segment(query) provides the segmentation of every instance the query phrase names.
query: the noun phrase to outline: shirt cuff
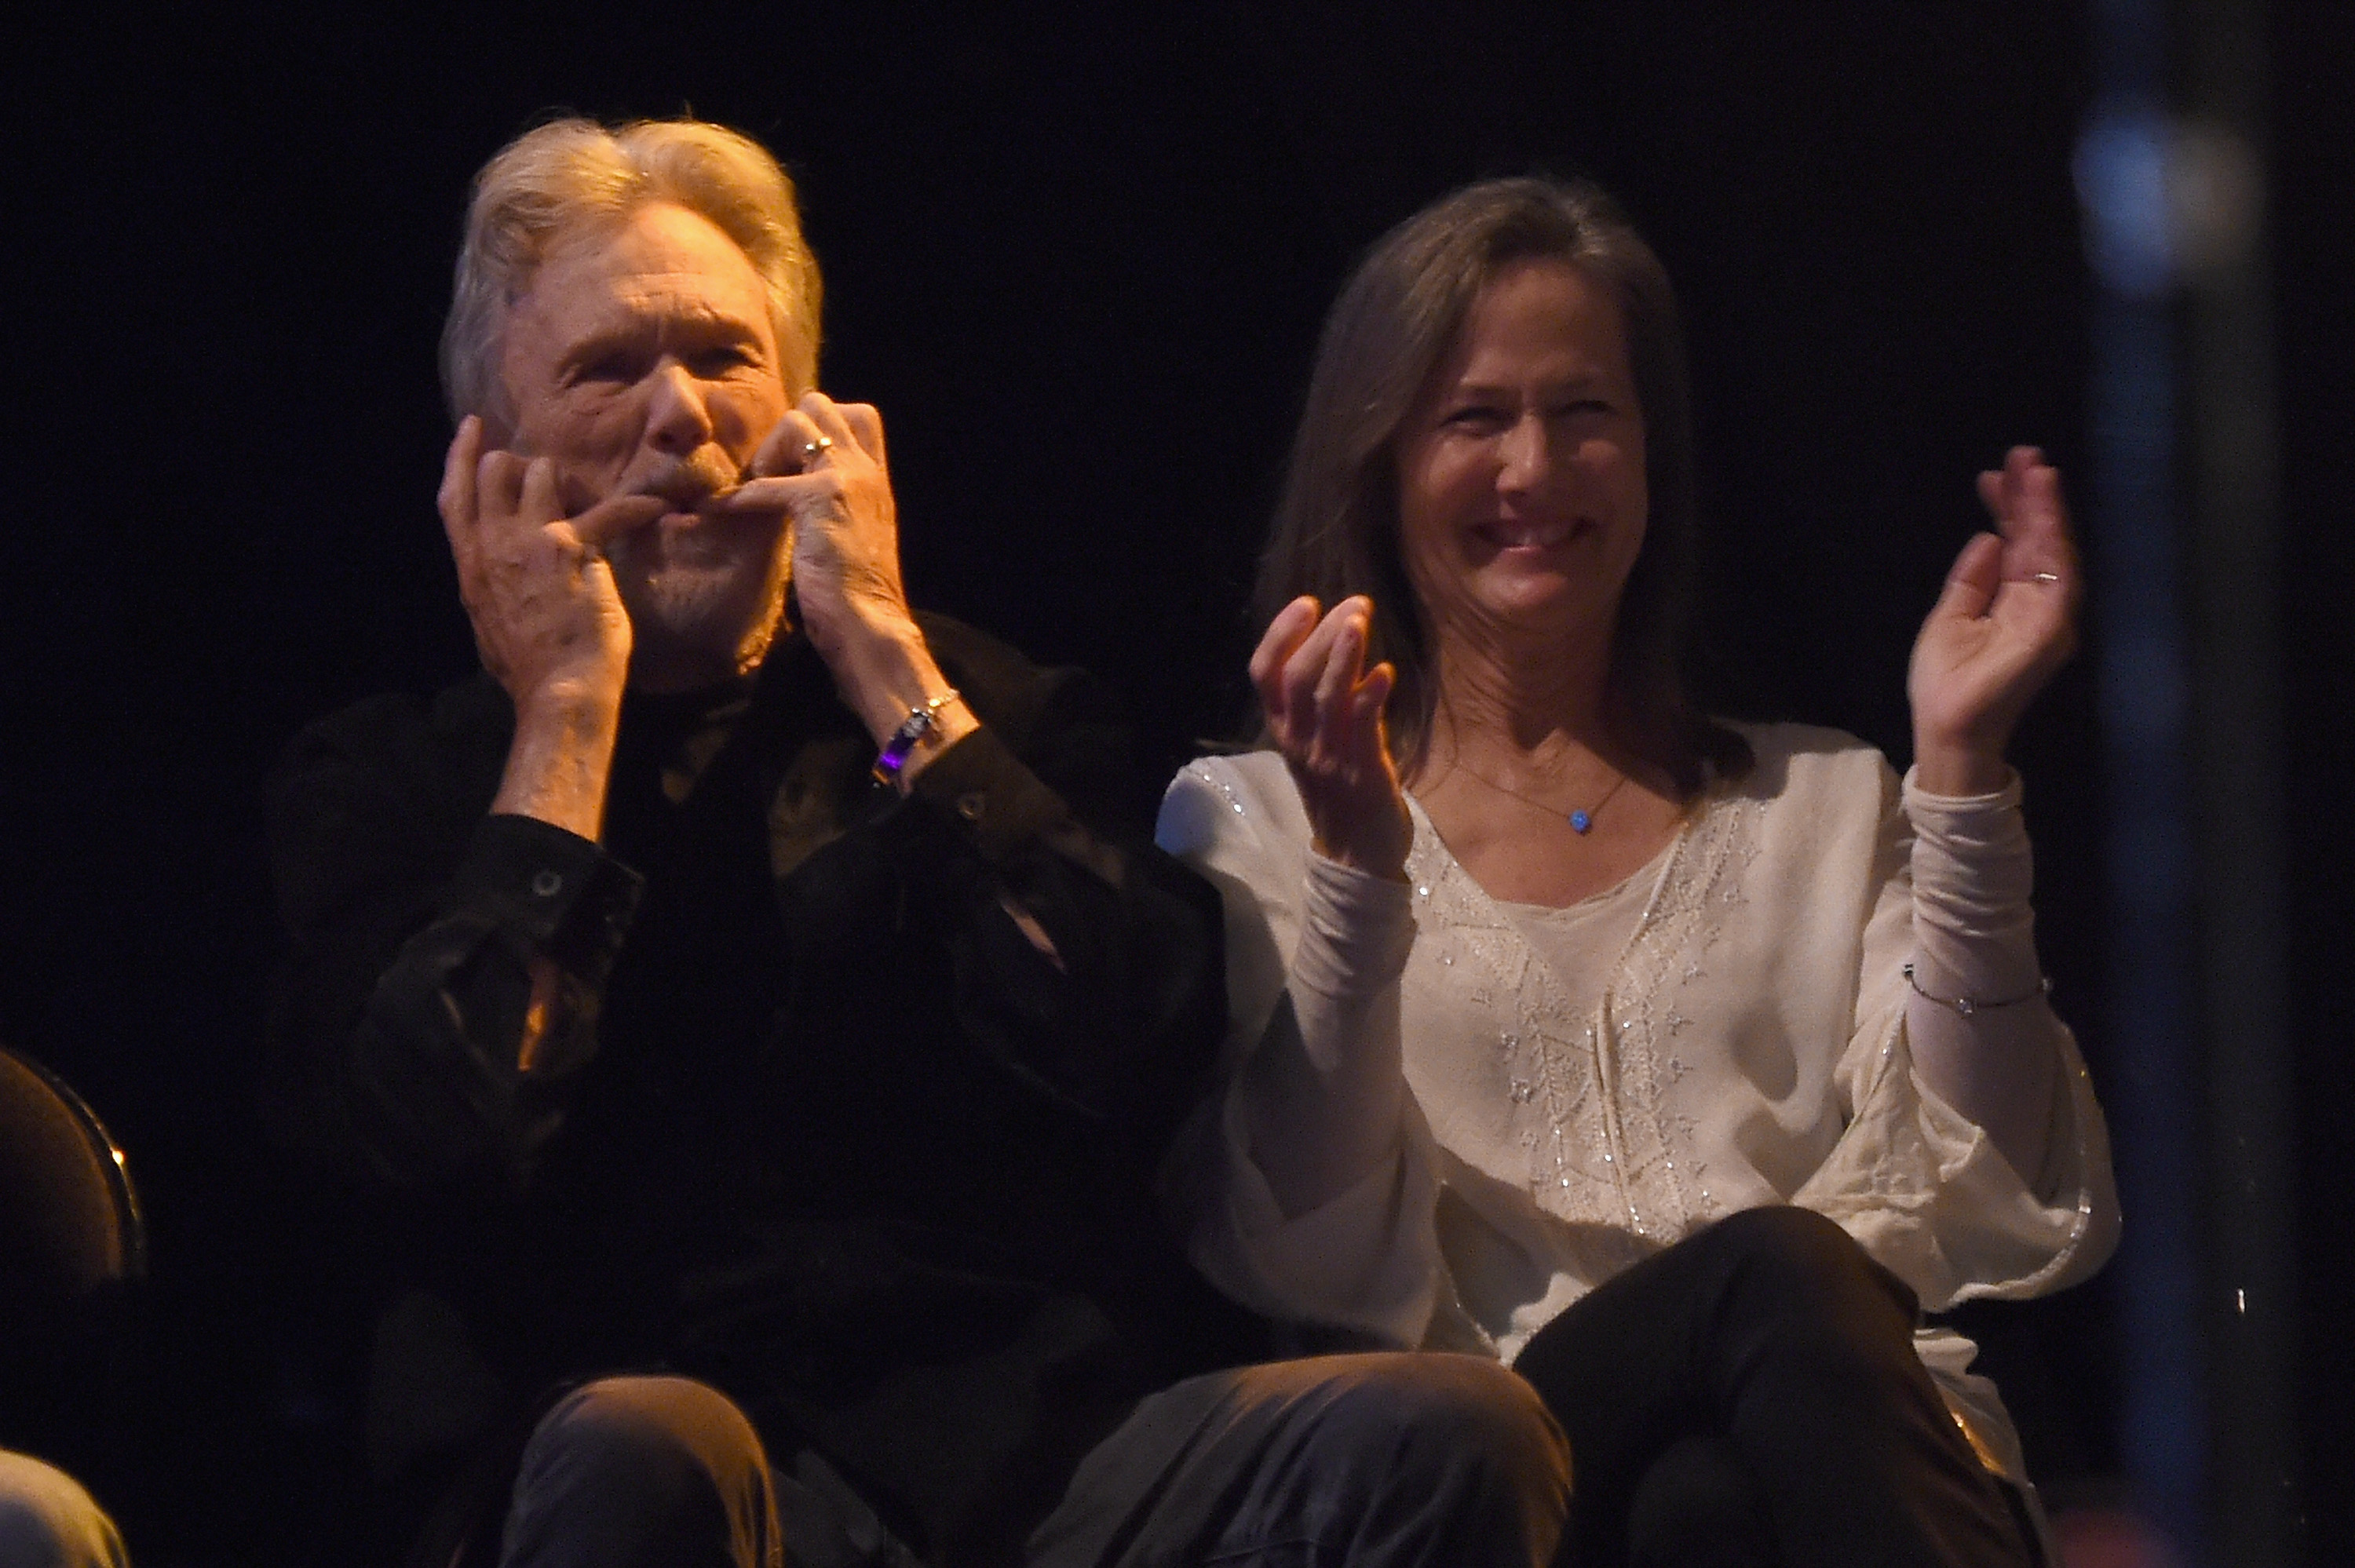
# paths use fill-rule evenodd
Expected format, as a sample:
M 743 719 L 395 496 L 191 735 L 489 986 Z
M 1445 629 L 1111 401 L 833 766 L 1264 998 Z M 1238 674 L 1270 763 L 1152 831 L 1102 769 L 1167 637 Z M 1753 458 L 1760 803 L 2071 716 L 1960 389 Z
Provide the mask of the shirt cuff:
M 1016 860 L 1028 847 L 1043 841 L 1115 883 L 1121 879 L 1118 865 L 1097 863 L 1111 853 L 1076 820 L 1062 797 L 1039 779 L 986 724 L 967 733 L 933 758 L 911 785 L 908 799 L 921 802 L 959 826 L 983 858 L 1001 865 Z
M 2023 789 L 2016 770 L 2002 790 L 1973 797 L 1944 797 L 1919 791 L 1909 770 L 1903 788 L 1903 807 L 1915 836 L 1911 865 L 1920 903 L 1945 911 L 1965 928 L 1983 930 L 2008 927 L 2025 920 L 2032 886 L 2032 856 L 2021 809 Z
M 1323 995 L 1336 997 L 1363 995 L 1397 979 L 1402 971 L 1415 934 L 1409 885 L 1348 866 L 1311 850 L 1303 910 L 1304 937 L 1295 959 L 1295 977 Z
M 1981 813 L 2019 809 L 2025 797 L 2022 780 L 2017 769 L 2008 769 L 2009 777 L 2004 786 L 1994 792 L 1969 796 L 1948 796 L 1933 794 L 1918 787 L 1918 768 L 1909 768 L 1902 779 L 1902 802 L 1909 817 L 1919 825 L 1925 818 L 1968 817 Z
M 453 877 L 453 887 L 458 902 L 482 909 L 570 969 L 582 970 L 619 948 L 642 888 L 642 878 L 591 841 L 532 817 L 494 813 L 477 826 Z

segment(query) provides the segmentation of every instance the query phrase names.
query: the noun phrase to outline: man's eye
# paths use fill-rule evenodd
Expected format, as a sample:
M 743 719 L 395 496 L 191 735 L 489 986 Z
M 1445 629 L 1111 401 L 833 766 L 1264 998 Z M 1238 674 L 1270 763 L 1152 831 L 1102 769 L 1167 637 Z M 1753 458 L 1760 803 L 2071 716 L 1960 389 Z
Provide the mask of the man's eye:
M 698 351 L 689 358 L 690 368 L 702 377 L 714 377 L 749 366 L 754 363 L 754 356 L 749 349 L 740 345 L 716 345 Z
M 576 383 L 626 384 L 638 378 L 638 366 L 634 356 L 619 352 L 589 356 L 576 366 L 573 377 Z

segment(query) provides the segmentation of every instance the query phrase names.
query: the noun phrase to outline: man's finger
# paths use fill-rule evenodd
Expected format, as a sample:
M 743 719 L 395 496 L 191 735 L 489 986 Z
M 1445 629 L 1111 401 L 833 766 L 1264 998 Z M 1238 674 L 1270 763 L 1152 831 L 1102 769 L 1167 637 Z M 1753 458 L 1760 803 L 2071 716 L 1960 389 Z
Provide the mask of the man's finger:
M 471 415 L 462 420 L 445 459 L 444 476 L 436 500 L 461 588 L 462 600 L 471 603 L 475 577 L 480 568 L 480 518 L 477 505 L 476 471 L 480 461 L 481 422 Z
M 611 539 L 659 520 L 669 504 L 662 497 L 638 494 L 624 494 L 608 498 L 570 520 L 570 526 L 584 546 L 592 551 L 602 550 Z
M 788 408 L 762 440 L 747 469 L 749 478 L 786 477 L 801 474 L 808 464 L 803 450 L 819 432 L 808 418 L 796 408 Z
M 535 526 L 543 526 L 560 518 L 563 513 L 558 497 L 554 464 L 549 458 L 531 459 L 525 469 L 517 509 L 524 520 Z
M 848 445 L 868 450 L 845 415 L 845 408 L 822 392 L 814 391 L 803 397 L 797 410 L 810 424 L 817 434 L 838 445 Z
M 874 405 L 853 402 L 835 405 L 854 439 L 870 460 L 879 466 L 887 466 L 883 426 L 879 409 Z
M 717 509 L 728 512 L 792 512 L 806 497 L 831 490 L 831 483 L 814 474 L 788 473 L 751 479 L 716 501 Z
M 470 534 L 475 519 L 475 471 L 480 460 L 482 437 L 480 419 L 470 414 L 461 420 L 445 456 L 444 469 L 436 503 L 454 546 L 458 543 L 457 535 L 462 530 Z
M 478 522 L 488 516 L 513 516 L 520 508 L 520 495 L 527 466 L 524 460 L 509 452 L 496 449 L 484 451 L 476 469 L 475 492 L 475 515 Z

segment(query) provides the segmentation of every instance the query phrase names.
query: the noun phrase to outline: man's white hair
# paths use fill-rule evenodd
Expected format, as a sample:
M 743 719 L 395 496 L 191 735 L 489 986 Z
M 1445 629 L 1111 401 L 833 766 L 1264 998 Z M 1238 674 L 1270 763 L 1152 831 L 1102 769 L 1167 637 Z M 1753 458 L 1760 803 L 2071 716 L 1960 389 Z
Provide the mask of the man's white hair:
M 581 225 L 615 222 L 649 203 L 671 203 L 705 217 L 740 247 L 763 282 L 788 396 L 797 398 L 815 386 L 822 287 L 818 268 L 803 235 L 792 181 L 767 149 L 733 130 L 694 120 L 637 121 L 613 129 L 583 118 L 564 118 L 538 126 L 501 149 L 476 175 L 440 354 L 443 388 L 453 419 L 474 413 L 501 427 L 512 420 L 499 374 L 502 339 L 509 309 L 528 289 L 537 269 L 558 237 Z

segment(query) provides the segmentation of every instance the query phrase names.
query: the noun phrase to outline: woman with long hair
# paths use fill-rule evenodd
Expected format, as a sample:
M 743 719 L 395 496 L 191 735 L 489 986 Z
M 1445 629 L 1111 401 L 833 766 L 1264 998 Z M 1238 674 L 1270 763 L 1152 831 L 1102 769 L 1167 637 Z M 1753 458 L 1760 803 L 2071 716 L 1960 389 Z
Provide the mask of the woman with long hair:
M 1572 1439 L 1574 1550 L 1582 1563 L 1978 1563 L 2033 1562 L 2039 1535 L 2010 1427 L 1964 1339 L 1919 1317 L 1974 1297 L 2036 1295 L 2090 1274 L 2115 1239 L 2105 1128 L 2069 1033 L 2050 1010 L 2032 940 L 2028 848 L 2006 742 L 2029 701 L 2071 652 L 2079 576 L 2055 471 L 2024 447 L 1978 482 L 1993 527 L 1963 548 L 1912 654 L 1914 765 L 1902 782 L 1878 753 L 1837 731 L 1718 721 L 1689 700 L 1679 672 L 1697 522 L 1689 395 L 1673 294 L 1654 254 L 1594 187 L 1525 178 L 1467 187 L 1403 223 L 1373 249 L 1328 317 L 1258 588 L 1265 633 L 1252 659 L 1264 748 L 1193 763 L 1170 788 L 1160 839 L 1218 880 L 1227 901 L 1234 1078 L 1179 1178 L 1199 1261 L 1231 1292 L 1264 1311 L 1412 1344 L 1495 1353 L 1528 1376 Z

